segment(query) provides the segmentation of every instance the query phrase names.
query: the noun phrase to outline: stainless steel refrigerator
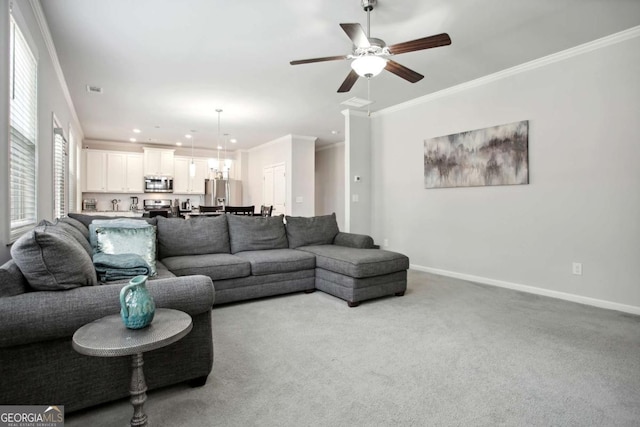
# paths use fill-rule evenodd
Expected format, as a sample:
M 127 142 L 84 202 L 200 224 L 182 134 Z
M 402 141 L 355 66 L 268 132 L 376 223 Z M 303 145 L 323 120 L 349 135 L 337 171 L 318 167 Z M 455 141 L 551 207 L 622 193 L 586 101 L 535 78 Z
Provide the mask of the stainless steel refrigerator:
M 205 182 L 205 205 L 210 206 L 225 206 L 229 205 L 233 206 L 242 204 L 241 189 L 241 182 L 237 180 L 213 179 L 207 179 Z

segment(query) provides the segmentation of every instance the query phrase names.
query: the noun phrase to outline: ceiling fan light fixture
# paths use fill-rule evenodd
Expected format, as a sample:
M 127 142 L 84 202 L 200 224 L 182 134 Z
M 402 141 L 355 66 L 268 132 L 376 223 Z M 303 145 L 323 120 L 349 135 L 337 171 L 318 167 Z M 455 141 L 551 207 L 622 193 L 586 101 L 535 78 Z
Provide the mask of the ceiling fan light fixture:
M 369 78 L 377 76 L 385 67 L 388 61 L 380 56 L 368 55 L 366 56 L 361 56 L 355 59 L 351 64 L 352 69 L 356 72 L 359 76 Z

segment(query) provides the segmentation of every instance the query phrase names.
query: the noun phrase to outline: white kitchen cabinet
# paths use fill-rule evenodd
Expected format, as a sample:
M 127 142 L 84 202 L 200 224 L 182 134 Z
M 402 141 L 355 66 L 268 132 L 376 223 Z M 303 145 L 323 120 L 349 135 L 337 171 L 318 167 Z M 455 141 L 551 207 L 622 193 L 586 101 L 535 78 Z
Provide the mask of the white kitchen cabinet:
M 107 152 L 94 150 L 85 150 L 84 184 L 83 191 L 88 192 L 105 192 L 107 180 L 106 174 L 107 170 Z
M 144 193 L 144 172 L 143 170 L 144 158 L 142 154 L 133 153 L 127 155 L 126 178 L 126 184 L 127 192 L 132 193 Z
M 144 191 L 144 182 L 142 166 L 143 166 L 143 155 L 135 153 L 107 152 L 107 183 L 106 187 L 108 192 L 140 193 Z
M 208 159 L 194 158 L 195 170 L 195 177 L 190 177 L 190 169 L 191 157 L 174 157 L 174 193 L 179 194 L 204 194 L 205 190 L 205 181 L 208 171 Z
M 144 176 L 167 176 L 174 177 L 174 150 L 150 148 L 144 147 Z
M 83 169 L 84 170 L 83 191 L 88 192 L 133 193 L 144 193 L 143 155 L 140 153 L 120 152 L 100 150 L 94 150 L 88 149 L 83 151 L 85 155 Z

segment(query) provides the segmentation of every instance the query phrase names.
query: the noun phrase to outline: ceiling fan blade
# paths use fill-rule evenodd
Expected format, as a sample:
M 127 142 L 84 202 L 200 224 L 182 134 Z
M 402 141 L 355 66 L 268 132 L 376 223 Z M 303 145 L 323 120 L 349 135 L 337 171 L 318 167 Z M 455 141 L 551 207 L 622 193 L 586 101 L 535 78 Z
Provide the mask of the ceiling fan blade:
M 385 68 L 386 70 L 414 84 L 424 78 L 424 76 L 396 62 L 388 59 Z
M 389 46 L 390 53 L 394 54 L 398 54 L 421 50 L 443 46 L 449 45 L 451 44 L 451 40 L 448 34 L 443 33 L 437 35 L 426 37 L 419 39 Z
M 341 27 L 352 41 L 354 45 L 358 48 L 367 48 L 371 46 L 365 32 L 362 27 L 359 23 L 341 23 L 340 25 Z
M 311 63 L 329 61 L 340 60 L 344 60 L 349 58 L 345 55 L 340 56 L 322 57 L 318 58 L 299 60 L 290 61 L 291 66 L 292 65 L 297 65 Z
M 351 70 L 351 71 L 338 90 L 337 93 L 349 92 L 357 80 L 359 76 L 354 70 Z

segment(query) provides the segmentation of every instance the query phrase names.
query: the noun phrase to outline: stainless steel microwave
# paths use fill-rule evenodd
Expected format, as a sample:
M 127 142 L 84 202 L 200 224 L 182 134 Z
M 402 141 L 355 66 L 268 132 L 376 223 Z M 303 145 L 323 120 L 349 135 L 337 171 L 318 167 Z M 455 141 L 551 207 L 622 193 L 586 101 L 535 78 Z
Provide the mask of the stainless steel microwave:
M 173 193 L 173 178 L 165 176 L 145 176 L 144 193 Z

